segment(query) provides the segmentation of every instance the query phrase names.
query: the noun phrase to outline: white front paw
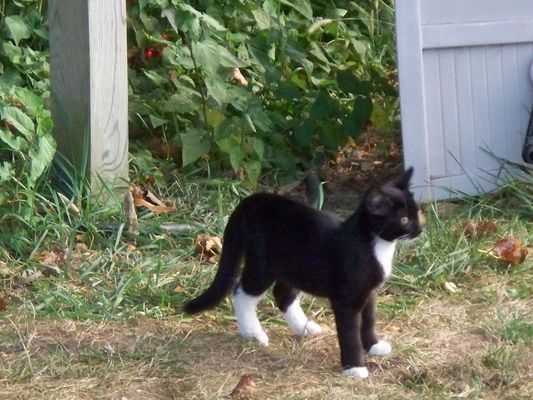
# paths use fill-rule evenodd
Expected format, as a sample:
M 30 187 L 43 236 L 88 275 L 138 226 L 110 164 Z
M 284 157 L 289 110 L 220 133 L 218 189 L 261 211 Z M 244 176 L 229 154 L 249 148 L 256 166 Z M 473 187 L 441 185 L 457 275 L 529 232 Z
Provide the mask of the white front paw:
M 260 344 L 264 346 L 268 346 L 269 344 L 269 339 L 267 334 L 262 330 L 240 330 L 241 336 L 248 339 L 255 338 Z
M 263 331 L 259 331 L 261 332 L 257 332 L 254 336 L 258 342 L 262 345 L 266 347 L 269 345 L 269 340 L 268 335 Z
M 351 367 L 353 368 L 348 368 L 343 370 L 343 375 L 362 379 L 368 378 L 368 369 L 365 367 Z
M 391 351 L 391 346 L 388 342 L 381 340 L 376 343 L 369 349 L 368 354 L 372 356 L 384 356 L 388 355 Z

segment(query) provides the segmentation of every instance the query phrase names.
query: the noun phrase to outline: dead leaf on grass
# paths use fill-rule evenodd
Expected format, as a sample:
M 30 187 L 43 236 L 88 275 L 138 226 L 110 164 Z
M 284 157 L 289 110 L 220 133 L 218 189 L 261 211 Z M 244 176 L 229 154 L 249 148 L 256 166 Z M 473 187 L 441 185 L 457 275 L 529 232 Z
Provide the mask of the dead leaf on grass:
M 66 254 L 64 249 L 58 248 L 54 248 L 42 252 L 37 254 L 35 258 L 38 262 L 44 265 L 51 265 L 64 266 L 66 261 Z
M 252 395 L 256 389 L 256 385 L 251 376 L 249 375 L 243 375 L 236 386 L 231 393 L 230 396 L 236 398 L 245 398 Z
M 30 270 L 26 270 L 24 271 L 23 271 L 19 279 L 21 284 L 25 285 L 29 284 L 38 279 L 42 277 L 42 273 L 40 271 Z
M 186 291 L 184 287 L 180 285 L 178 285 L 173 289 L 174 293 L 185 293 Z
M 137 186 L 135 186 L 130 189 L 130 192 L 133 198 L 134 205 L 137 207 L 145 207 L 156 213 L 168 213 L 174 211 L 174 207 L 170 205 L 165 204 L 149 191 L 145 188 L 144 190 Z
M 7 303 L 3 297 L 1 295 L 0 298 L 0 312 L 6 312 L 7 310 Z
M 454 230 L 454 234 L 458 236 L 462 234 L 468 239 L 472 239 L 476 237 L 481 237 L 497 232 L 498 228 L 495 222 L 486 219 L 477 221 L 469 219 L 464 222 L 457 228 Z
M 208 262 L 213 263 L 213 264 L 218 262 L 222 249 L 222 242 L 220 238 L 216 236 L 212 236 L 208 234 L 202 233 L 197 236 L 195 240 L 195 247 L 198 254 L 204 259 Z
M 519 264 L 524 262 L 531 252 L 531 248 L 524 245 L 523 244 L 521 239 L 513 236 L 508 236 L 495 242 L 489 252 L 492 255 L 496 258 L 514 265 Z
M 5 276 L 10 275 L 11 271 L 8 269 L 7 264 L 7 263 L 1 260 L 0 261 L 0 276 Z
M 167 142 L 167 141 L 157 137 L 156 137 L 151 140 L 150 145 L 150 149 L 153 156 L 166 159 L 170 158 L 176 163 L 181 163 L 182 151 L 179 147 L 172 143 Z
M 444 283 L 444 287 L 448 292 L 453 294 L 454 293 L 458 292 L 459 290 L 456 284 L 448 281 Z
M 392 333 L 396 333 L 401 332 L 401 328 L 397 326 L 393 325 L 389 325 L 385 327 L 385 331 Z

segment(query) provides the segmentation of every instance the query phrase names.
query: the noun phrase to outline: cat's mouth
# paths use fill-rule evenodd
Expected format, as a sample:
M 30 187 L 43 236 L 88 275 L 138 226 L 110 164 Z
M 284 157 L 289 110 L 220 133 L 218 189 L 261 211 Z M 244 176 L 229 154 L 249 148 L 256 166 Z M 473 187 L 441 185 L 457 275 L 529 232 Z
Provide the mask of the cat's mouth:
M 398 240 L 405 241 L 409 241 L 414 240 L 418 237 L 420 236 L 421 232 L 417 232 L 419 233 L 408 233 L 398 237 Z

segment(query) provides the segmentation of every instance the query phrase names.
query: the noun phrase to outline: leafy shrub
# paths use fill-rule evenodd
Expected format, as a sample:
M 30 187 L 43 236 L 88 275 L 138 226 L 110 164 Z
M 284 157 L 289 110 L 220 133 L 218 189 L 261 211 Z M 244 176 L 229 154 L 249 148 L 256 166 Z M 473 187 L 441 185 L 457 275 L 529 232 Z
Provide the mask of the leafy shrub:
M 34 191 L 39 179 L 52 161 L 55 151 L 55 143 L 51 134 L 52 122 L 47 102 L 49 98 L 49 72 L 47 30 L 42 13 L 45 3 L 41 0 L 26 0 L 24 1 L 4 1 L 0 6 L 0 88 L 0 185 L 4 188 L 0 193 L 0 208 L 6 207 L 23 217 L 27 221 L 31 218 L 34 199 Z M 9 218 L 4 215 L 0 223 L 5 223 L 4 218 Z
M 40 205 L 38 200 L 46 175 L 46 171 L 52 162 L 56 146 L 52 134 L 52 121 L 48 104 L 50 93 L 49 86 L 48 37 L 46 23 L 43 13 L 47 4 L 41 0 L 0 1 L 0 210 L 0 258 L 8 252 L 12 255 L 20 255 L 31 251 L 44 237 L 50 227 L 38 212 Z
M 177 0 L 129 0 L 130 82 L 132 94 L 130 101 L 131 123 L 144 140 L 146 131 L 181 149 L 182 162 L 185 166 L 205 156 L 212 160 L 227 160 L 235 171 L 243 173 L 250 185 L 254 186 L 264 166 L 289 175 L 312 162 L 319 162 L 348 138 L 357 136 L 371 120 L 385 128 L 390 127 L 396 114 L 396 91 L 394 82 L 393 15 L 391 1 L 317 1 L 304 0 L 226 1 L 202 0 L 185 2 Z M 231 72 L 237 67 L 249 83 L 245 85 L 236 82 Z

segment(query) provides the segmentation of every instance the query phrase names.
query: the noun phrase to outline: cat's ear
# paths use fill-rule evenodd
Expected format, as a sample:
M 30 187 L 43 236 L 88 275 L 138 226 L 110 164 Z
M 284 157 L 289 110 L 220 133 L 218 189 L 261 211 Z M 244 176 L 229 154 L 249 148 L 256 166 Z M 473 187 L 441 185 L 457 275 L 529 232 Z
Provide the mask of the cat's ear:
M 388 214 L 392 206 L 390 199 L 386 194 L 381 191 L 376 189 L 372 189 L 371 191 L 367 193 L 365 200 L 365 206 L 368 212 L 374 215 L 379 216 L 384 216 Z
M 410 181 L 412 177 L 414 171 L 413 167 L 409 167 L 404 173 L 391 181 L 390 183 L 395 187 L 402 190 L 408 190 Z

